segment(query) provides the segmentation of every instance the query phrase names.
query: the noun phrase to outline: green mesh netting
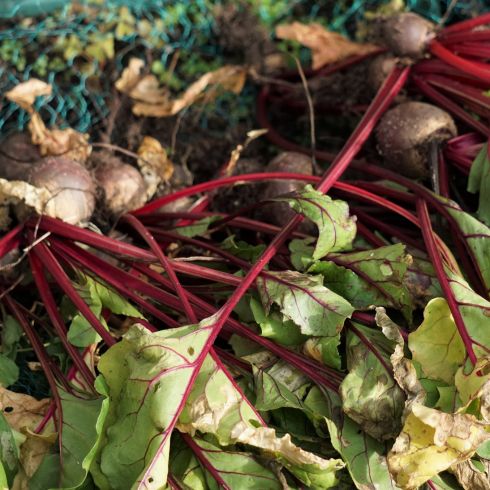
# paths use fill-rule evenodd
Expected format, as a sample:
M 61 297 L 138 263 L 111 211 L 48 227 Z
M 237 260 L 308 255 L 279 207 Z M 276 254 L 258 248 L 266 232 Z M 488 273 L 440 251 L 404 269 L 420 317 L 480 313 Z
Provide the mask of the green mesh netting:
M 46 80 L 53 86 L 53 93 L 49 100 L 44 99 L 41 112 L 48 124 L 67 125 L 84 132 L 96 126 L 109 112 L 114 76 L 126 63 L 130 55 L 142 56 L 151 62 L 151 71 L 173 89 L 178 90 L 202 74 L 221 65 L 227 61 L 218 39 L 215 17 L 216 9 L 229 4 L 231 0 L 89 0 L 73 2 L 69 0 L 0 0 L 0 94 L 19 82 L 34 77 Z M 272 34 L 274 24 L 293 19 L 305 21 L 320 20 L 333 29 L 346 33 L 352 33 L 358 20 L 362 18 L 366 11 L 380 6 L 382 2 L 367 0 L 321 1 L 300 0 L 243 0 L 243 6 L 248 6 Z M 23 129 L 27 121 L 26 113 L 13 104 L 0 100 L 0 131 L 4 133 L 14 129 Z M 445 13 L 451 0 L 407 0 L 407 7 L 437 22 Z M 459 1 L 452 9 L 450 19 L 461 19 L 489 9 L 487 0 Z

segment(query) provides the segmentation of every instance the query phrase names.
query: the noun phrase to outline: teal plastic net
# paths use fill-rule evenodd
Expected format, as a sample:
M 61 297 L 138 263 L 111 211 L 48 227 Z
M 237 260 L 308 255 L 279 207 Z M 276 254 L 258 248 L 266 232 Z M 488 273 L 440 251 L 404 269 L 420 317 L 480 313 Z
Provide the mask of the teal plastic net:
M 53 94 L 38 107 L 47 123 L 63 127 L 68 125 L 82 132 L 90 131 L 108 116 L 115 77 L 131 56 L 145 57 L 150 64 L 152 72 L 172 89 L 179 90 L 202 74 L 229 61 L 219 37 L 216 21 L 216 12 L 230 4 L 230 0 L 192 0 L 97 0 L 72 2 L 67 0 L 0 0 L 0 94 L 5 92 L 21 81 L 34 77 L 45 80 L 53 86 Z M 293 19 L 305 21 L 314 20 L 324 22 L 332 29 L 348 34 L 354 31 L 357 21 L 363 18 L 365 12 L 380 6 L 380 1 L 353 0 L 320 2 L 304 0 L 244 0 L 239 8 L 249 8 L 272 35 L 275 24 Z M 486 0 L 478 0 L 457 2 L 428 0 L 408 0 L 406 6 L 438 23 L 451 4 L 450 20 L 465 18 L 490 9 Z M 3 98 L 0 102 L 0 131 L 4 133 L 16 129 L 23 129 L 28 119 L 27 114 Z M 222 113 L 231 117 L 224 108 Z

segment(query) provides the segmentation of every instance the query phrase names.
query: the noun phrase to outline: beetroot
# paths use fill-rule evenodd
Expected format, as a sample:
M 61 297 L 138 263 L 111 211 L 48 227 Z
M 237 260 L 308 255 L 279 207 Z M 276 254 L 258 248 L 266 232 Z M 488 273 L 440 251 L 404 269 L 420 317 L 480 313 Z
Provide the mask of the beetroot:
M 32 144 L 30 135 L 26 133 L 13 133 L 0 143 L 0 178 L 4 178 L 8 180 L 25 180 L 32 167 L 33 162 L 38 161 L 41 157 L 38 147 Z
M 369 87 L 374 94 L 378 91 L 382 84 L 393 69 L 397 63 L 397 59 L 393 55 L 389 53 L 385 53 L 375 57 L 370 63 L 368 69 L 368 75 L 367 82 Z
M 283 152 L 274 158 L 266 167 L 266 172 L 285 172 L 309 175 L 313 175 L 313 166 L 311 158 L 303 154 L 294 152 Z M 287 203 L 279 202 L 273 202 L 260 209 L 257 214 L 264 221 L 282 227 L 292 219 L 296 214 Z M 262 193 L 262 199 L 265 200 L 292 193 L 303 189 L 304 183 L 297 181 L 283 181 L 277 180 L 266 184 Z M 314 230 L 314 225 L 310 222 L 304 222 L 301 227 L 301 231 L 309 232 Z
M 379 151 L 388 167 L 395 169 L 403 175 L 414 178 L 423 178 L 429 176 L 428 165 L 428 155 L 431 142 L 441 142 L 455 136 L 457 132 L 455 124 L 450 115 L 441 109 L 430 104 L 410 101 L 400 104 L 386 112 L 382 118 L 376 130 L 376 137 Z
M 50 210 L 49 214 L 72 224 L 87 222 L 93 214 L 95 207 L 95 196 L 96 188 L 91 176 L 87 169 L 75 161 L 62 157 L 48 157 L 39 161 L 32 167 L 29 178 L 29 183 L 37 187 L 44 187 L 52 193 L 53 197 L 48 203 Z
M 143 205 L 146 201 L 146 194 L 145 185 L 142 177 L 138 170 L 130 165 L 123 162 L 118 158 L 106 153 L 94 155 L 97 163 L 94 174 L 97 185 L 103 190 L 105 201 L 105 205 L 110 212 L 115 215 L 119 215 Z
M 413 13 L 402 13 L 383 20 L 381 27 L 381 33 L 382 41 L 391 52 L 398 56 L 405 56 L 417 59 L 423 57 L 427 48 L 428 44 L 435 36 L 435 25 L 418 15 Z

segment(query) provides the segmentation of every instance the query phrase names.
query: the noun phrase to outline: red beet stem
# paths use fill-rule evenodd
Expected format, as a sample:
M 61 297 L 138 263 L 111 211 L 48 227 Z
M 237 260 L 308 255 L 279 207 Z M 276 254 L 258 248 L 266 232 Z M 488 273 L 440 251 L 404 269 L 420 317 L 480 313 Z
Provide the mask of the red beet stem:
M 86 364 L 77 348 L 74 347 L 67 339 L 67 333 L 65 324 L 60 314 L 47 280 L 43 272 L 42 267 L 38 259 L 35 255 L 30 254 L 29 258 L 32 274 L 41 298 L 54 328 L 64 347 L 70 356 L 86 382 L 88 386 L 92 386 L 94 381 L 94 376 Z
M 187 297 L 187 295 L 180 283 L 170 262 L 156 242 L 153 236 L 136 217 L 129 214 L 121 218 L 127 222 L 141 235 L 157 258 L 166 272 L 172 283 L 178 296 L 182 302 L 183 307 L 189 322 L 193 324 L 199 323 Z
M 7 294 L 5 294 L 3 300 L 15 319 L 18 321 L 27 337 L 38 359 L 42 366 L 51 391 L 51 395 L 54 399 L 57 415 L 55 422 L 58 432 L 58 442 L 60 453 L 60 458 L 62 458 L 62 415 L 63 413 L 61 401 L 58 390 L 58 385 L 53 373 L 52 367 L 52 363 L 40 339 L 23 314 L 16 302 Z
M 440 32 L 439 36 L 441 39 L 446 38 L 449 34 L 460 33 L 466 31 L 472 30 L 476 27 L 490 23 L 490 13 L 487 13 L 474 18 L 459 22 L 445 28 Z
M 488 111 L 490 110 L 490 99 L 482 93 L 481 89 L 473 87 L 468 85 L 451 79 L 447 77 L 434 74 L 434 75 L 429 74 L 424 77 L 424 80 L 437 87 L 443 90 L 475 104 L 487 110 L 485 114 L 489 115 Z
M 36 245 L 30 252 L 38 256 L 40 260 L 75 306 L 92 326 L 108 346 L 115 344 L 115 340 L 102 324 L 89 307 L 83 300 L 73 286 L 69 278 L 51 252 L 47 246 L 41 242 Z
M 490 69 L 488 65 L 483 63 L 468 60 L 453 53 L 436 40 L 432 40 L 429 46 L 429 49 L 432 54 L 438 57 L 450 65 L 464 72 L 468 73 L 485 82 L 490 82 Z
M 219 488 L 225 490 L 232 490 L 232 488 L 227 484 L 218 471 L 210 462 L 205 456 L 201 448 L 192 438 L 192 437 L 182 432 L 180 435 L 186 444 L 191 450 L 194 454 L 204 469 L 207 470 L 218 485 Z
M 417 199 L 417 213 L 421 222 L 421 227 L 422 233 L 427 250 L 447 302 L 459 333 L 464 344 L 468 355 L 473 365 L 478 361 L 473 349 L 473 342 L 467 330 L 456 300 L 453 293 L 447 276 L 445 272 L 443 262 L 436 245 L 428 211 L 426 202 L 422 199 Z

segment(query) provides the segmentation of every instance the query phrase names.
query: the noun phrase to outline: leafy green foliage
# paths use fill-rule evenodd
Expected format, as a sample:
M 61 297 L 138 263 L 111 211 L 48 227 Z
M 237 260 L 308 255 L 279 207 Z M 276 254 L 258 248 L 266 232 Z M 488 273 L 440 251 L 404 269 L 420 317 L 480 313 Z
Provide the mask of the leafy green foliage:
M 490 196 L 489 192 L 490 186 L 490 161 L 488 157 L 488 145 L 485 144 L 475 159 L 471 167 L 468 182 L 468 191 L 474 193 L 479 193 L 479 205 L 477 213 L 480 220 L 490 226 Z
M 150 334 L 141 327 L 133 326 L 121 342 L 110 348 L 100 359 L 99 368 L 105 382 L 110 400 L 109 408 L 103 429 L 104 436 L 95 463 L 98 473 L 93 475 L 96 483 L 101 488 L 124 489 L 145 484 L 149 488 L 160 488 L 166 485 L 171 432 L 177 411 L 183 402 L 182 396 L 192 377 L 194 363 L 209 336 L 209 329 L 193 326 L 183 327 Z
M 106 322 L 102 315 L 103 308 L 117 315 L 122 315 L 137 318 L 144 318 L 140 311 L 133 306 L 119 294 L 102 283 L 95 280 L 88 276 L 80 276 L 80 282 L 75 284 L 77 291 L 101 322 L 107 328 Z M 81 313 L 75 313 L 71 322 L 68 333 L 68 340 L 74 345 L 78 347 L 86 347 L 100 341 L 100 337 Z
M 273 303 L 277 304 L 282 314 L 299 326 L 302 333 L 308 335 L 334 337 L 340 332 L 346 319 L 350 317 L 354 309 L 351 304 L 342 297 L 326 288 L 323 284 L 322 276 L 314 276 L 292 271 L 285 271 L 281 272 L 269 272 L 267 276 L 258 279 L 257 284 L 260 296 L 266 312 L 269 312 Z
M 0 412 L 0 484 L 1 484 L 0 488 L 9 488 L 12 484 L 19 465 L 19 454 L 18 449 L 12 429 L 3 415 Z
M 457 204 L 450 200 L 438 197 L 444 204 L 445 208 L 460 230 L 463 238 L 467 245 L 478 267 L 478 271 L 482 279 L 487 291 L 490 291 L 490 228 L 483 223 L 461 209 Z M 487 215 L 490 217 L 490 213 Z
M 310 185 L 306 185 L 304 190 L 291 197 L 280 197 L 272 199 L 273 201 L 286 202 L 297 212 L 301 214 L 315 223 L 318 229 L 319 234 L 313 254 L 313 259 L 317 260 L 325 256 L 330 252 L 334 252 L 349 249 L 355 237 L 356 231 L 355 219 L 349 215 L 349 210 L 348 206 L 344 201 L 334 200 L 327 196 L 317 191 Z
M 394 350 L 394 344 L 387 339 L 381 332 L 355 323 L 355 327 L 348 329 L 346 342 L 348 374 L 340 386 L 340 394 L 342 401 L 342 408 L 347 415 L 359 424 L 366 433 L 378 440 L 393 439 L 399 433 L 401 426 L 401 416 L 403 411 L 405 397 L 403 392 L 394 380 L 390 357 Z
M 403 312 L 407 320 L 411 321 L 412 304 L 410 294 L 405 284 L 405 275 L 411 260 L 406 254 L 402 244 L 393 245 L 365 251 L 339 254 L 330 254 L 327 261 L 318 262 L 310 267 L 309 271 L 313 273 L 322 273 L 325 278 L 325 284 L 331 289 L 351 302 L 356 308 L 365 309 L 373 305 L 391 307 L 398 309 Z

